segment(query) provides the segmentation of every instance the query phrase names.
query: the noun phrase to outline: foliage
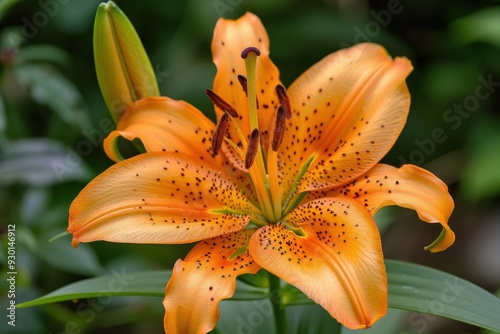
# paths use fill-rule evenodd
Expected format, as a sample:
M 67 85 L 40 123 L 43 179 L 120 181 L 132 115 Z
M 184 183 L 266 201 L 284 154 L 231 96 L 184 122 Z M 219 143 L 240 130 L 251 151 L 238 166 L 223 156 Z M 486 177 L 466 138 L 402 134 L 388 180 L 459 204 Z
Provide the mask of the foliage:
M 500 243 L 498 202 L 500 192 L 499 141 L 498 88 L 500 84 L 498 2 L 439 1 L 362 1 L 342 2 L 281 0 L 272 2 L 264 1 L 189 0 L 181 2 L 124 2 L 119 4 L 135 26 L 151 59 L 161 94 L 190 101 L 213 118 L 213 108 L 203 92 L 212 85 L 215 68 L 211 61 L 209 46 L 213 28 L 219 16 L 235 18 L 249 10 L 260 16 L 270 34 L 272 58 L 281 70 L 284 83 L 288 84 L 317 60 L 338 48 L 364 41 L 372 41 L 384 45 L 392 55 L 405 55 L 411 59 L 415 69 L 409 80 L 412 106 L 405 130 L 385 161 L 395 166 L 408 162 L 430 169 L 449 184 L 457 206 L 450 223 L 457 234 L 457 243 L 444 254 L 429 255 L 420 248 L 436 233 L 414 222 L 418 219 L 406 211 L 392 208 L 380 212 L 377 221 L 384 224 L 383 243 L 386 257 L 424 264 L 464 278 L 492 292 L 500 287 L 500 264 L 493 245 Z M 170 269 L 175 260 L 184 256 L 191 246 L 144 246 L 97 243 L 72 250 L 67 236 L 48 243 L 50 238 L 65 230 L 69 203 L 87 182 L 111 164 L 102 151 L 102 140 L 113 127 L 95 77 L 92 43 L 93 20 L 99 1 L 10 1 L 0 1 L 0 206 L 2 251 L 0 259 L 3 268 L 7 268 L 8 225 L 16 225 L 16 299 L 18 303 L 34 299 L 66 285 L 89 277 L 146 271 Z M 162 308 L 159 299 L 134 296 L 110 298 L 104 292 L 100 299 L 86 299 L 18 309 L 16 327 L 9 326 L 3 319 L 0 325 L 1 333 L 56 333 L 80 330 L 89 333 L 121 331 L 127 333 L 161 333 Z M 370 331 L 397 333 L 404 331 L 415 333 L 466 332 L 479 333 L 478 328 L 432 315 L 433 300 L 445 291 L 437 289 L 424 306 L 397 307 L 424 312 L 392 312 Z M 243 331 L 259 318 L 247 318 L 257 310 L 265 310 L 270 305 L 228 301 L 222 304 L 219 332 L 224 333 L 239 326 Z M 313 306 L 288 306 L 289 319 L 313 319 L 308 325 L 290 322 L 289 327 L 301 333 L 333 329 L 334 323 Z M 266 277 L 246 278 L 245 287 L 264 284 Z M 428 268 L 408 275 L 408 283 L 433 271 Z M 8 303 L 6 277 L 2 276 L 0 299 Z M 270 319 L 262 312 L 262 325 L 249 329 L 262 332 Z M 400 283 L 401 292 L 415 292 L 409 288 Z M 156 277 L 158 286 L 168 278 Z M 456 300 L 467 302 L 461 294 Z

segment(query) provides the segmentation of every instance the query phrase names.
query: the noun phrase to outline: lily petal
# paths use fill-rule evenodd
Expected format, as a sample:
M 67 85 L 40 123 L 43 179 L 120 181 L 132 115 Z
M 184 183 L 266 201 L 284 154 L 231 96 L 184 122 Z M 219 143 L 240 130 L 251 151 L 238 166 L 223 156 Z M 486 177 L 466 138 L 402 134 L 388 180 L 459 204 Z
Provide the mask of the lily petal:
M 253 260 L 248 251 L 230 260 L 231 256 L 237 249 L 247 247 L 248 241 L 254 230 L 246 229 L 234 233 L 203 241 L 197 244 L 183 260 L 178 260 L 174 267 L 173 274 L 166 288 L 165 298 L 163 303 L 166 311 L 164 322 L 166 333 L 207 333 L 215 327 L 219 317 L 218 303 L 223 299 L 230 298 L 234 293 L 236 285 L 236 276 L 249 273 L 254 274 L 258 272 L 260 268 Z
M 425 248 L 432 252 L 444 251 L 455 242 L 455 235 L 447 223 L 454 208 L 454 203 L 446 185 L 442 181 L 429 171 L 413 165 L 404 165 L 398 168 L 383 164 L 378 164 L 366 174 L 344 186 L 324 192 L 320 191 L 308 194 L 309 198 L 314 198 L 326 196 L 346 196 L 354 198 L 364 205 L 373 215 L 382 207 L 394 205 L 415 210 L 421 220 L 430 223 L 441 223 L 443 231 L 436 241 Z
M 214 80 L 213 91 L 234 107 L 240 116 L 236 121 L 246 139 L 250 134 L 251 130 L 249 124 L 248 105 L 246 95 L 238 81 L 237 75 L 246 75 L 245 64 L 241 56 L 241 52 L 248 47 L 257 47 L 261 52 L 257 60 L 256 89 L 259 108 L 259 129 L 270 130 L 279 104 L 277 95 L 275 91 L 276 86 L 281 83 L 279 77 L 279 71 L 269 57 L 269 39 L 266 31 L 259 18 L 250 12 L 235 20 L 220 19 L 216 25 L 211 46 L 214 62 L 217 68 L 217 73 Z M 261 140 L 266 151 L 269 140 L 269 132 L 261 131 Z M 234 127 L 230 127 L 229 136 L 238 143 L 238 135 Z M 218 120 L 222 116 L 223 111 L 215 107 Z M 238 154 L 228 154 L 229 159 L 239 159 Z M 232 149 L 226 146 L 226 150 Z
M 258 214 L 259 210 L 253 206 L 228 174 L 190 157 L 178 154 L 158 153 L 146 153 L 115 164 L 97 177 L 83 189 L 71 205 L 69 213 L 69 226 L 67 231 L 73 235 L 73 246 L 77 246 L 79 242 L 88 242 L 98 240 L 117 242 L 158 244 L 163 243 L 175 244 L 192 242 L 237 231 L 245 227 L 249 221 L 249 214 Z
M 306 191 L 335 186 L 346 183 L 364 173 L 380 161 L 393 145 L 405 124 L 409 109 L 410 97 L 405 81 L 412 69 L 410 62 L 405 58 L 392 59 L 384 48 L 376 44 L 364 43 L 350 48 L 338 51 L 326 57 L 310 68 L 292 84 L 288 91 L 294 111 L 285 135 L 282 161 L 294 160 L 295 164 L 288 164 L 288 168 L 292 168 L 292 176 L 311 155 L 317 157 L 302 179 L 299 191 Z
M 305 236 L 301 237 L 280 224 L 268 225 L 259 229 L 252 237 L 249 248 L 251 254 L 259 265 L 303 291 L 306 295 L 327 310 L 330 314 L 346 327 L 353 329 L 370 327 L 375 321 L 386 313 L 387 305 L 387 282 L 379 232 L 369 212 L 355 200 L 346 197 L 315 200 L 299 206 L 285 218 L 285 223 L 302 230 Z
M 209 162 L 213 159 L 210 148 L 215 125 L 201 112 L 190 104 L 183 101 L 174 100 L 167 97 L 152 97 L 137 101 L 129 106 L 122 115 L 115 131 L 112 131 L 104 141 L 104 149 L 109 158 L 116 162 L 124 159 L 116 147 L 120 136 L 130 141 L 139 138 L 148 152 L 180 152 Z

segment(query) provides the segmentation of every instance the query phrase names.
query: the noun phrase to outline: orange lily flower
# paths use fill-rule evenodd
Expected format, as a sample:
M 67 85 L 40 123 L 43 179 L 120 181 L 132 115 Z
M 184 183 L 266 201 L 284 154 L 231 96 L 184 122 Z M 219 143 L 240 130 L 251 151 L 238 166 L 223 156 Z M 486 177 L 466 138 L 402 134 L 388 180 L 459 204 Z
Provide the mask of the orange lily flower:
M 405 80 L 413 68 L 406 58 L 391 58 L 380 45 L 365 43 L 333 53 L 321 60 L 302 75 L 286 91 L 280 81 L 278 68 L 270 61 L 268 36 L 258 17 L 249 12 L 237 20 L 220 19 L 216 26 L 212 43 L 213 58 L 217 69 L 213 89 L 206 92 L 214 104 L 218 122 L 217 126 L 190 104 L 165 97 L 146 98 L 132 103 L 121 116 L 116 130 L 104 142 L 106 152 L 116 163 L 85 187 L 71 205 L 68 232 L 73 235 L 73 245 L 98 240 L 132 243 L 176 244 L 200 241 L 184 260 L 178 260 L 166 289 L 164 326 L 167 333 L 205 333 L 215 328 L 219 315 L 218 302 L 233 295 L 237 276 L 264 269 L 298 288 L 347 328 L 368 328 L 387 311 L 387 283 L 380 238 L 373 216 L 380 207 L 397 205 L 415 210 L 424 222 L 442 224 L 443 232 L 427 249 L 433 252 L 444 250 L 454 242 L 454 234 L 447 224 L 454 206 L 445 184 L 431 173 L 413 165 L 397 168 L 378 163 L 393 145 L 403 128 L 409 111 L 410 97 Z M 115 140 L 121 136 L 129 140 L 139 138 L 148 152 L 122 161 Z

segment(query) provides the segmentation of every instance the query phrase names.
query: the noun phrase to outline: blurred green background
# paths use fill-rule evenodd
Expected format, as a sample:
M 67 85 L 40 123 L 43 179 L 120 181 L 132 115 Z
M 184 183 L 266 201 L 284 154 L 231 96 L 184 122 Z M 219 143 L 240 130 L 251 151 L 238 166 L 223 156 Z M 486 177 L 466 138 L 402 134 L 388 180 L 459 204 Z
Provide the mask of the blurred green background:
M 255 0 L 117 1 L 138 31 L 154 67 L 162 95 L 189 101 L 213 118 L 213 108 L 203 91 L 211 86 L 216 69 L 211 61 L 210 44 L 213 28 L 219 17 L 236 18 L 248 10 L 260 16 L 270 35 L 272 60 L 280 67 L 283 82 L 288 85 L 301 73 L 328 53 L 359 42 L 369 41 L 383 44 L 393 56 L 407 56 L 416 68 L 408 80 L 412 101 L 410 116 L 402 135 L 384 161 L 397 166 L 409 162 L 431 170 L 448 184 L 457 206 L 450 222 L 457 235 L 457 242 L 444 253 L 430 254 L 422 249 L 439 234 L 439 227 L 420 222 L 412 211 L 396 208 L 385 209 L 376 217 L 383 234 L 383 245 L 386 257 L 428 265 L 467 279 L 492 292 L 500 287 L 500 66 L 500 1 L 408 0 L 373 1 L 357 0 L 300 1 L 296 0 Z M 29 300 L 81 279 L 113 272 L 167 269 L 192 246 L 152 246 L 102 243 L 82 244 L 76 251 L 70 247 L 70 236 L 48 243 L 50 238 L 66 229 L 67 211 L 72 200 L 88 181 L 112 164 L 104 154 L 101 144 L 109 129 L 109 116 L 99 91 L 94 69 L 92 43 L 93 20 L 99 0 L 0 0 L 0 236 L 2 241 L 0 294 L 1 308 L 0 333 L 162 333 L 163 309 L 160 298 L 116 297 L 103 304 L 85 300 L 17 310 L 16 327 L 8 326 L 4 315 L 7 298 L 6 270 L 7 224 L 16 224 L 17 303 Z M 452 321 L 413 313 L 392 312 L 389 333 L 481 333 L 478 329 Z M 230 303 L 226 303 L 222 312 L 223 321 L 229 322 Z M 294 316 L 312 314 L 314 309 L 302 309 Z

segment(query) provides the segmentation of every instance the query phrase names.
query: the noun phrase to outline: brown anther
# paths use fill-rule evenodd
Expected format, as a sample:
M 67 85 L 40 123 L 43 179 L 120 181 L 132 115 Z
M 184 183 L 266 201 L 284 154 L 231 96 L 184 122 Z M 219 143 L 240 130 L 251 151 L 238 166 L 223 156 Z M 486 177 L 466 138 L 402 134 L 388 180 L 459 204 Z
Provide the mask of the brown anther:
M 248 96 L 247 91 L 247 79 L 246 77 L 242 75 L 238 75 L 237 77 L 239 82 L 242 87 L 243 91 L 244 91 L 246 96 Z
M 274 129 L 272 141 L 272 150 L 276 152 L 277 152 L 282 142 L 284 135 L 286 127 L 286 112 L 283 106 L 280 106 L 277 111 Z
M 246 154 L 245 157 L 245 168 L 248 169 L 252 166 L 255 158 L 258 151 L 259 139 L 259 131 L 258 129 L 254 129 L 251 134 L 250 136 Z
M 291 108 L 290 100 L 287 94 L 287 92 L 284 86 L 280 84 L 278 84 L 275 89 L 278 96 L 279 102 L 281 106 L 283 106 L 285 113 L 287 119 L 290 119 L 292 115 Z
M 237 77 L 239 82 L 242 87 L 243 91 L 244 91 L 246 96 L 248 97 L 247 86 L 247 79 L 246 77 L 242 75 L 238 75 Z M 256 99 L 256 108 L 259 109 L 259 102 L 257 96 Z
M 258 56 L 260 56 L 260 50 L 258 48 L 254 47 L 248 47 L 242 51 L 241 56 L 244 59 L 246 59 L 249 53 L 252 52 L 256 54 Z
M 213 104 L 217 107 L 225 112 L 227 112 L 231 117 L 236 118 L 238 117 L 238 114 L 236 110 L 227 102 L 221 97 L 211 90 L 210 89 L 206 89 L 206 94 Z
M 222 146 L 223 141 L 228 129 L 229 123 L 229 118 L 228 114 L 224 113 L 220 119 L 218 124 L 217 125 L 213 135 L 212 142 L 212 155 L 217 156 Z

